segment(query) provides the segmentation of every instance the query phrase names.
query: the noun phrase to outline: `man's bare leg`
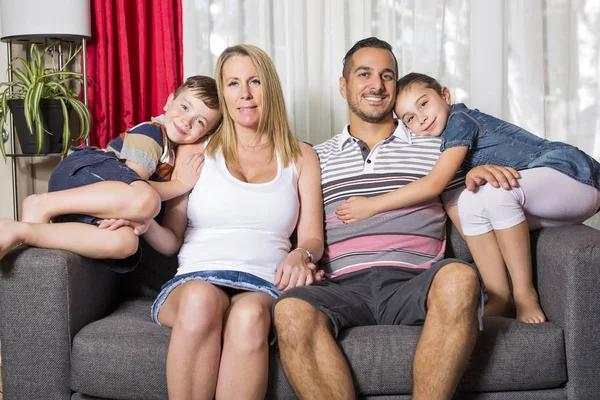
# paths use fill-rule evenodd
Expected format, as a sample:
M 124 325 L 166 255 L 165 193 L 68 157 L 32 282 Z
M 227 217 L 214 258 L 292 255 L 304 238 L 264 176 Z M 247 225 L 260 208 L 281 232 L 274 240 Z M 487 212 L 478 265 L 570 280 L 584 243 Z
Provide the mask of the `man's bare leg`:
M 427 303 L 428 309 L 426 319 L 420 339 L 417 346 L 413 366 L 413 400 L 424 400 L 451 399 L 471 355 L 476 341 L 478 325 L 477 310 L 480 286 L 478 277 L 475 271 L 468 266 L 458 263 L 454 263 L 445 266 L 437 272 L 429 292 Z
M 22 243 L 37 247 L 67 250 L 83 256 L 100 259 L 122 259 L 134 254 L 138 248 L 138 238 L 130 227 L 122 227 L 113 231 L 106 230 L 87 224 L 79 223 L 34 224 L 4 219 L 0 219 L 0 259 L 13 248 Z
M 23 203 L 22 222 L 47 223 L 54 217 L 66 214 L 79 214 L 90 215 L 100 218 L 119 218 L 141 222 L 155 217 L 160 210 L 160 197 L 157 191 L 144 181 L 136 181 L 129 184 L 116 181 L 104 181 L 72 189 L 32 195 L 27 197 Z
M 325 315 L 303 300 L 288 298 L 277 303 L 275 307 L 274 316 L 282 364 L 289 381 L 296 394 L 302 399 L 354 399 L 355 395 L 352 377 L 346 359 L 328 328 L 328 320 Z

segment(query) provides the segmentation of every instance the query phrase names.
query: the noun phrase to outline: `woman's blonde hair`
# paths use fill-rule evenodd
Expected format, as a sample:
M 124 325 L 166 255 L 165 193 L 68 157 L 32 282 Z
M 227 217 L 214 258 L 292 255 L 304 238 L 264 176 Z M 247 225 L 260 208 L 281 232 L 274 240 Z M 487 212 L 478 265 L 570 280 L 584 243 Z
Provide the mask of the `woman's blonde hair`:
M 206 151 L 212 157 L 220 148 L 226 162 L 233 165 L 239 166 L 239 161 L 237 153 L 237 139 L 235 133 L 234 123 L 227 107 L 223 93 L 224 88 L 223 75 L 223 66 L 228 59 L 234 56 L 249 56 L 256 68 L 262 90 L 262 112 L 258 126 L 258 132 L 267 135 L 269 141 L 272 148 L 280 156 L 285 167 L 297 159 L 301 153 L 299 144 L 289 127 L 283 94 L 279 78 L 272 61 L 264 51 L 257 47 L 250 45 L 239 45 L 226 48 L 219 57 L 216 67 L 216 76 L 219 104 L 223 114 L 222 124 L 207 146 Z

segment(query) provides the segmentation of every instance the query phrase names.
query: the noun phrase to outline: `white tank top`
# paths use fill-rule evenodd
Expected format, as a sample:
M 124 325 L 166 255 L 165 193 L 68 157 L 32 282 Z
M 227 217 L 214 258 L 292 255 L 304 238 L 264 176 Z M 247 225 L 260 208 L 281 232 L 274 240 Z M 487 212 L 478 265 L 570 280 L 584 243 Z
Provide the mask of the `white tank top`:
M 277 160 L 277 175 L 271 182 L 255 184 L 243 182 L 231 175 L 227 168 L 223 156 L 219 151 L 215 158 L 206 157 L 200 177 L 190 195 L 187 212 L 188 226 L 184 238 L 184 242 L 178 255 L 179 265 L 176 275 L 205 270 L 230 270 L 250 273 L 272 283 L 278 266 L 285 258 L 291 249 L 290 236 L 296 227 L 299 211 L 299 202 L 297 188 L 297 170 L 293 161 L 285 169 L 278 155 Z

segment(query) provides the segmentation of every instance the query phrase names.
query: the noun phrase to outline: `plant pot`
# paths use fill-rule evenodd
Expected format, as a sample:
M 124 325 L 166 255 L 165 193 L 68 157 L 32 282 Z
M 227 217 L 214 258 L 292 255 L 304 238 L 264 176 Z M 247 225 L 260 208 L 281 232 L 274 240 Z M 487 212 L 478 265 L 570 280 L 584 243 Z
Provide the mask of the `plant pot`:
M 43 126 L 45 130 L 43 144 L 39 153 L 37 153 L 37 135 L 31 133 L 27 125 L 24 113 L 24 100 L 20 99 L 8 100 L 8 105 L 12 114 L 14 124 L 21 148 L 22 154 L 41 154 L 58 153 L 62 152 L 63 147 L 62 138 L 64 123 L 64 118 L 60 101 L 53 99 L 42 99 L 40 103 L 40 109 L 43 121 Z

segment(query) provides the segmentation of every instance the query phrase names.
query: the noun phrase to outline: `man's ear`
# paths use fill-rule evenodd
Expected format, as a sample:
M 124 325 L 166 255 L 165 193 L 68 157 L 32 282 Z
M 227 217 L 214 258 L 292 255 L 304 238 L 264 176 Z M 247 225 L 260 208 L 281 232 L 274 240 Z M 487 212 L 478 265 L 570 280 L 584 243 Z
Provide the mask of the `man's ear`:
M 174 93 L 171 93 L 169 96 L 165 105 L 163 108 L 163 111 L 167 111 L 167 110 L 174 98 L 175 98 Z
M 346 80 L 344 77 L 340 77 L 339 80 L 339 86 L 340 92 L 343 98 L 346 99 L 347 99 L 346 88 Z
M 451 97 L 449 89 L 446 87 L 442 87 L 442 97 L 448 105 L 450 105 L 452 104 L 451 100 Z

